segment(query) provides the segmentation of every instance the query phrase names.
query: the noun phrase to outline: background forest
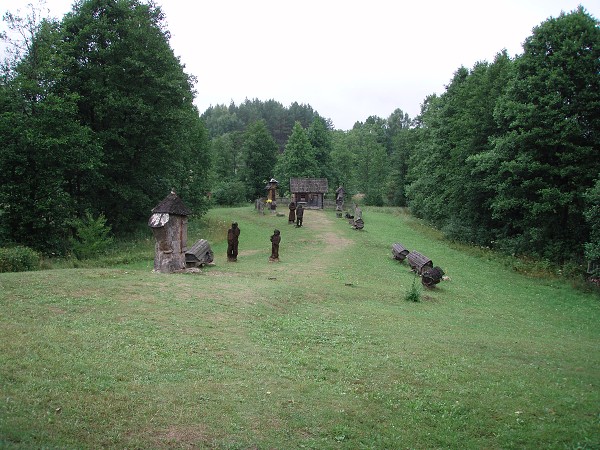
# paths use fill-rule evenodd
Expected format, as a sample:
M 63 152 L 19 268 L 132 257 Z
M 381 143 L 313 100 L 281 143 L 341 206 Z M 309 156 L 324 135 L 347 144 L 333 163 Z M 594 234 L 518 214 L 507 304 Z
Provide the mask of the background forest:
M 194 81 L 172 52 L 161 9 L 141 1 L 83 0 L 59 22 L 38 19 L 33 13 L 24 19 L 7 13 L 5 23 L 25 37 L 13 43 L 9 57 L 4 61 L 0 90 L 0 170 L 4 177 L 0 190 L 0 246 L 22 244 L 48 254 L 69 255 L 83 224 L 99 220 L 120 237 L 146 222 L 150 210 L 173 188 L 199 216 L 212 204 L 235 205 L 263 196 L 265 183 L 271 176 L 281 181 L 283 195 L 290 176 L 327 177 L 332 190 L 342 183 L 350 194 L 364 194 L 364 203 L 376 206 L 400 206 L 442 230 L 447 237 L 517 255 L 525 255 L 558 263 L 582 263 L 600 258 L 600 23 L 582 8 L 541 23 L 525 41 L 522 54 L 512 58 L 501 50 L 493 62 L 481 61 L 471 68 L 459 67 L 442 94 L 425 98 L 419 115 L 412 119 L 399 108 L 386 118 L 372 116 L 348 130 L 338 130 L 309 105 L 294 103 L 287 108 L 274 100 L 247 100 L 241 104 L 216 105 L 201 113 L 194 107 Z

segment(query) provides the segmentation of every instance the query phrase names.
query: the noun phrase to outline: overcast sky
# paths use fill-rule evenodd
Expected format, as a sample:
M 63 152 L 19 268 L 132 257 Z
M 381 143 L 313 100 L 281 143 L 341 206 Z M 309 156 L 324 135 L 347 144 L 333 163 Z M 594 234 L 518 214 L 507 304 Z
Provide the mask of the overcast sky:
M 322 116 L 332 120 L 336 128 L 346 130 L 372 115 L 387 118 L 397 107 L 415 118 L 425 97 L 434 93 L 441 94 L 457 69 L 462 66 L 470 68 L 478 61 L 492 62 L 497 53 L 506 48 L 511 58 L 522 52 L 522 42 L 532 34 L 532 29 L 547 19 L 575 9 L 580 4 L 596 18 L 600 18 L 600 0 L 501 0 L 492 2 L 485 0 L 374 0 L 357 2 L 353 0 L 304 0 L 300 2 L 281 0 L 227 0 L 205 1 L 181 0 L 156 0 L 166 14 L 168 28 L 172 35 L 171 46 L 186 68 L 186 72 L 198 78 L 196 103 L 201 113 L 211 105 L 241 103 L 246 99 L 275 100 L 287 107 L 293 102 L 308 104 Z M 60 18 L 71 9 L 72 0 L 47 0 L 46 4 L 54 17 Z M 12 12 L 24 8 L 32 0 L 12 0 L 9 7 Z

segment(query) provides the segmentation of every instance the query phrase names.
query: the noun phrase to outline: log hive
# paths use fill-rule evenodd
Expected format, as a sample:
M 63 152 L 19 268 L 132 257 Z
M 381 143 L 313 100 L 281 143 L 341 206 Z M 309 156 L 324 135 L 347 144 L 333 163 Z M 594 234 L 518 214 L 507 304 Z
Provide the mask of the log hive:
M 214 259 L 214 255 L 212 251 L 208 242 L 204 239 L 200 239 L 187 251 L 185 253 L 186 267 L 190 268 L 193 267 L 201 267 L 207 264 L 212 263 Z
M 394 259 L 395 259 L 399 261 L 403 261 L 407 256 L 410 252 L 409 250 L 404 247 L 401 243 L 394 243 L 392 246 L 392 252 Z
M 411 251 L 407 256 L 408 262 L 412 270 L 416 272 L 417 274 L 422 275 L 423 271 L 428 268 L 433 270 L 433 264 L 431 260 L 425 256 L 420 253 L 415 251 Z
M 421 279 L 422 284 L 427 287 L 433 287 L 441 281 L 444 274 L 443 270 L 439 267 L 435 267 L 433 268 L 427 268 L 423 271 Z

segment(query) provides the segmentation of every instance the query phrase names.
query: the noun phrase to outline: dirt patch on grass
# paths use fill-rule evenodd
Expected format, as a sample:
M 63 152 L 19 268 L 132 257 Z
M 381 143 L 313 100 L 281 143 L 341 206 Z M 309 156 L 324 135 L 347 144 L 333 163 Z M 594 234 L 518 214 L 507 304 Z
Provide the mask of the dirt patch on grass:
M 353 241 L 342 236 L 340 232 L 336 230 L 336 224 L 334 219 L 328 216 L 328 212 L 322 211 L 312 211 L 307 214 L 305 221 L 307 228 L 315 231 L 325 245 L 324 251 L 331 252 L 343 249 L 353 243 Z
M 202 448 L 206 446 L 210 446 L 214 439 L 210 437 L 204 425 L 195 425 L 193 426 L 173 426 L 163 430 L 155 430 L 148 433 L 155 446 L 159 448 L 178 448 L 191 449 Z
M 239 252 L 238 256 L 248 256 L 260 253 L 266 253 L 262 250 L 247 250 Z
M 323 234 L 323 239 L 326 245 L 326 250 L 331 251 L 343 249 L 350 245 L 352 241 L 341 236 L 333 232 L 327 232 Z

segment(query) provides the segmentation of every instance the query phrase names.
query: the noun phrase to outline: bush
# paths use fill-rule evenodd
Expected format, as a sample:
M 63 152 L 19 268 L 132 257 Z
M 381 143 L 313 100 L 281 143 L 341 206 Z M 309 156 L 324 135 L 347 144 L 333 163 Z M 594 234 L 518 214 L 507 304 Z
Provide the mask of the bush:
M 418 277 L 419 276 L 415 275 L 410 289 L 409 289 L 405 295 L 405 301 L 419 302 L 421 298 L 421 290 L 419 286 L 416 281 Z
M 244 184 L 240 181 L 223 181 L 218 183 L 213 190 L 213 199 L 218 205 L 227 206 L 233 206 L 241 204 L 246 201 L 246 189 Z
M 28 247 L 22 246 L 14 246 L 16 247 L 0 248 L 0 272 L 18 272 L 36 270 L 40 267 L 40 260 L 41 262 L 40 254 Z
M 99 256 L 107 251 L 112 244 L 113 239 L 110 235 L 111 230 L 110 226 L 106 225 L 106 217 L 102 214 L 95 219 L 89 211 L 83 219 L 75 221 L 76 233 L 76 237 L 71 239 L 71 243 L 73 251 L 76 257 L 80 259 L 87 259 Z

